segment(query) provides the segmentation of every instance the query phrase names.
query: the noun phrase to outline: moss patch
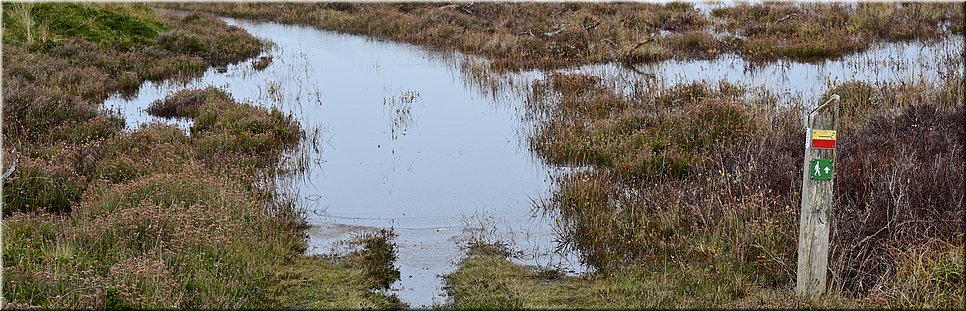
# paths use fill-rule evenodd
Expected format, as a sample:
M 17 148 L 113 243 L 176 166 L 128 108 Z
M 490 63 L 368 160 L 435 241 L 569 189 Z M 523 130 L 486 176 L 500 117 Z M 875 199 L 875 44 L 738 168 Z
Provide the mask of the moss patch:
M 3 21 L 5 30 L 4 43 L 11 44 L 36 44 L 43 46 L 71 38 L 81 38 L 105 47 L 126 51 L 136 49 L 153 44 L 156 37 L 168 28 L 154 16 L 150 9 L 142 6 L 120 6 L 76 3 L 6 3 L 3 6 Z

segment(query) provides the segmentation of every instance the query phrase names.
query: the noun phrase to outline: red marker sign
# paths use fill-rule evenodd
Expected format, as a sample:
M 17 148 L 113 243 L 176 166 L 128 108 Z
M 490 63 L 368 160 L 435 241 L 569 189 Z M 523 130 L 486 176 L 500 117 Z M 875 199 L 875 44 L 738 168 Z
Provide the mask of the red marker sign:
M 836 131 L 832 130 L 812 130 L 811 135 L 811 147 L 819 149 L 834 149 L 836 145 Z

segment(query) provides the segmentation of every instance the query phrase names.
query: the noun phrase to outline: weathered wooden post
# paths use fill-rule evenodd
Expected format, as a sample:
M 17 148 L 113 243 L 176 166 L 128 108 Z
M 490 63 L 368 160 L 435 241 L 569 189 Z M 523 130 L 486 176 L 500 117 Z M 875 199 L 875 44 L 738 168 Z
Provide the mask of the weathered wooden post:
M 838 119 L 839 95 L 832 95 L 828 101 L 811 111 L 807 116 L 806 140 L 805 149 L 799 235 L 796 291 L 799 295 L 814 297 L 823 295 L 826 289 L 829 242 L 829 217 L 833 202 L 833 192 L 836 134 Z

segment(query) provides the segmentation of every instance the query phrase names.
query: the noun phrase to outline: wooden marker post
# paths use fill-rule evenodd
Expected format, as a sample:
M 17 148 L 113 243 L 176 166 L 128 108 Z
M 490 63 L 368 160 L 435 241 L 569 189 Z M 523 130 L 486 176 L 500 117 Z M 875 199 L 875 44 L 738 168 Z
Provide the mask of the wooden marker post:
M 833 95 L 829 100 L 809 113 L 807 117 L 806 139 L 804 163 L 798 253 L 796 292 L 800 295 L 814 297 L 823 295 L 826 289 L 829 242 L 829 217 L 833 202 L 833 191 L 836 137 L 838 118 L 839 95 Z M 833 108 L 829 106 L 834 102 Z

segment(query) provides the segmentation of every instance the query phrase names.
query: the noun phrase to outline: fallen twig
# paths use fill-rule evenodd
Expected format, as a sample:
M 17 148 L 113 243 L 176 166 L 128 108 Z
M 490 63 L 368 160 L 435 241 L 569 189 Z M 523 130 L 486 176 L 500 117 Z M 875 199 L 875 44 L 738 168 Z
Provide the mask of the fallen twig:
M 628 55 L 635 50 L 639 48 L 645 44 L 650 42 L 653 41 L 654 33 L 651 33 L 649 37 L 644 39 L 643 40 L 638 42 L 635 46 L 627 50 L 624 54 L 624 55 Z
M 549 32 L 544 33 L 543 35 L 546 37 L 552 37 L 557 34 L 565 30 L 566 28 L 565 26 L 561 24 L 562 25 L 558 25 L 553 29 Z
M 799 14 L 797 13 L 791 13 L 793 14 L 789 14 L 781 18 L 775 22 L 776 25 L 780 23 L 793 17 L 799 16 Z

